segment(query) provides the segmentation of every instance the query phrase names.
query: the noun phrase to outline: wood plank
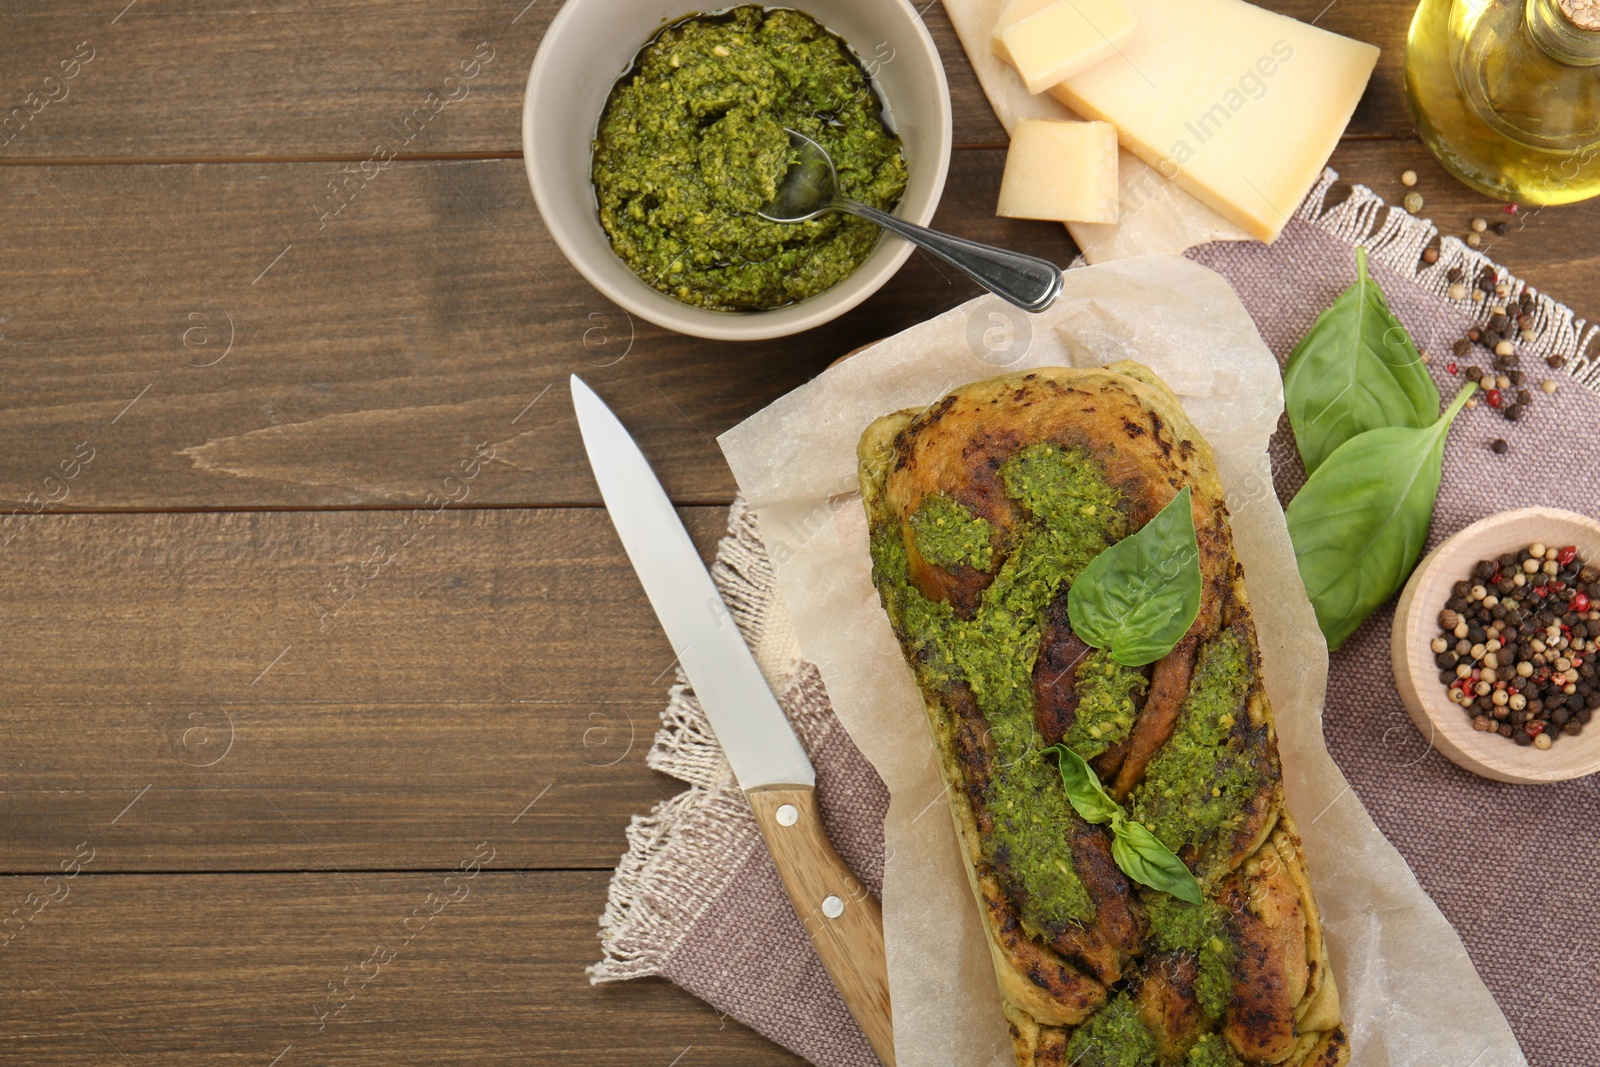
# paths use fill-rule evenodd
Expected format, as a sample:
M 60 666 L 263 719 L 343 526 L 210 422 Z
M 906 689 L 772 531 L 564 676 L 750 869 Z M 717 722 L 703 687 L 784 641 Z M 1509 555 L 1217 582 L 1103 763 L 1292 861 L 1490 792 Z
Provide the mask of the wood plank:
M 0 879 L 0 899 L 21 908 L 29 894 L 68 894 L 59 903 L 45 906 L 0 953 L 0 1062 L 45 1067 L 56 1065 L 195 1062 L 284 1067 L 410 1063 L 497 1065 L 610 1062 L 667 1067 L 785 1067 L 803 1062 L 665 981 L 649 979 L 600 988 L 590 986 L 581 969 L 596 958 L 595 920 L 604 903 L 607 875 L 597 872 L 499 872 L 506 834 L 497 832 L 463 838 L 451 854 L 451 869 L 497 850 L 485 869 L 444 882 L 445 874 L 98 876 L 99 855 L 72 880 L 47 887 L 39 876 Z M 342 1010 L 320 1023 L 317 1013 L 337 1005 L 327 991 L 349 977 Z
M 170 8 L 145 0 L 115 19 L 105 10 L 74 10 L 35 0 L 0 11 L 0 67 L 17 73 L 15 105 L 44 85 L 87 42 L 94 55 L 73 80 L 47 88 L 60 102 L 48 103 L 0 145 L 0 160 L 182 159 L 343 157 L 363 160 L 378 140 L 408 154 L 519 155 L 521 97 L 528 67 L 558 4 L 478 1 L 442 9 L 417 0 L 359 0 L 329 7 L 288 1 L 266 8 L 222 2 L 198 10 Z M 1409 135 L 1402 88 L 1405 38 L 1412 7 L 1379 0 L 1274 0 L 1264 6 L 1383 48 L 1377 75 L 1348 132 L 1357 137 Z M 947 66 L 958 144 L 998 144 L 1006 139 L 977 83 L 941 4 L 918 5 Z M 396 134 L 429 91 L 459 97 L 428 121 Z M 479 73 L 461 88 L 443 81 L 475 61 Z M 487 65 L 473 57 L 493 54 Z
M 11 74 L 7 107 L 21 106 L 34 91 L 33 113 L 0 130 L 0 160 L 187 159 L 336 157 L 366 159 L 378 142 L 405 154 L 519 155 L 522 94 L 535 51 L 560 3 L 519 0 L 478 0 L 442 6 L 419 0 L 357 0 L 332 6 L 287 0 L 264 6 L 227 1 L 183 8 L 143 0 L 116 17 L 119 4 L 89 9 L 29 0 L 0 8 L 0 68 Z M 957 143 L 995 143 L 1005 138 L 967 64 L 941 5 L 934 1 L 923 12 L 949 73 Z M 76 76 L 63 82 L 61 62 L 75 63 Z M 429 112 L 414 116 L 431 92 L 437 94 Z
M 6 683 L 0 706 L 7 769 L 0 779 L 0 870 L 51 871 L 63 849 L 92 834 L 99 871 L 410 868 L 450 866 L 461 841 L 495 834 L 505 865 L 610 869 L 624 850 L 623 827 L 683 785 L 644 766 L 675 661 L 603 511 L 446 510 L 435 517 L 394 511 L 46 516 L 21 530 L 0 570 L 0 631 L 6 634 Z M 698 508 L 683 514 L 708 559 L 726 523 L 722 508 Z
M 0 498 L 11 507 L 85 509 L 410 505 L 423 501 L 476 443 L 490 443 L 496 457 L 472 487 L 471 503 L 531 505 L 598 502 L 567 400 L 566 375 L 580 371 L 615 408 L 657 463 L 672 497 L 683 503 L 726 502 L 735 487 L 712 437 L 811 377 L 844 352 L 917 323 L 978 293 L 974 283 L 918 253 L 879 294 L 833 324 L 796 337 L 754 344 L 710 343 L 636 322 L 596 293 L 563 259 L 534 212 L 520 161 L 405 164 L 383 173 L 323 225 L 332 166 L 264 164 L 14 168 L 0 173 L 8 239 L 0 249 Z M 958 152 L 936 226 L 1068 263 L 1074 251 L 1061 226 L 994 217 L 1002 153 Z M 78 478 L 46 482 L 84 441 L 95 456 Z

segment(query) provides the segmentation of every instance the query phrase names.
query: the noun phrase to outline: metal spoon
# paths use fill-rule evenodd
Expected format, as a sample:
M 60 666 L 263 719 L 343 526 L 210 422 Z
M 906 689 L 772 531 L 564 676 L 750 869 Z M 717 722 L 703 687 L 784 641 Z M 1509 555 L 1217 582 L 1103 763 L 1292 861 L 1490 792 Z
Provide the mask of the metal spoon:
M 836 170 L 826 149 L 799 132 L 785 129 L 798 157 L 791 163 L 772 201 L 757 211 L 761 218 L 780 223 L 803 222 L 829 211 L 842 211 L 868 220 L 903 237 L 955 267 L 997 295 L 1028 312 L 1040 312 L 1052 304 L 1062 288 L 1061 268 L 1046 260 L 945 234 L 907 221 L 873 207 L 839 195 Z

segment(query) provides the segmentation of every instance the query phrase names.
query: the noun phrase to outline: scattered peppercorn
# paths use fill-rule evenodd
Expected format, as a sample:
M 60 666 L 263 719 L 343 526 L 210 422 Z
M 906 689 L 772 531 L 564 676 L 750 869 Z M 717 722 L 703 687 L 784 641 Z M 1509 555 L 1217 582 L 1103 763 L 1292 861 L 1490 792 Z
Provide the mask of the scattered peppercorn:
M 1469 233 L 1466 239 L 1466 243 L 1473 248 L 1479 248 L 1482 244 L 1482 238 L 1477 232 Z
M 1511 229 L 1510 224 L 1504 221 L 1498 221 L 1493 225 L 1493 229 L 1496 234 L 1502 236 L 1508 235 Z
M 1403 185 L 1409 187 L 1415 186 L 1419 180 L 1416 171 L 1407 169 L 1401 173 L 1400 180 Z
M 1517 552 L 1477 562 L 1467 580 L 1455 584 L 1449 604 L 1438 616 L 1439 633 L 1428 644 L 1449 700 L 1462 708 L 1476 732 L 1497 733 L 1521 745 L 1547 750 L 1562 736 L 1579 735 L 1600 706 L 1600 568 L 1580 560 L 1576 546 L 1552 547 L 1536 542 Z M 1489 448 L 1503 455 L 1510 448 L 1504 439 L 1495 439 Z
M 1540 382 L 1540 388 L 1547 394 L 1554 394 L 1557 390 L 1557 383 L 1553 380 L 1547 379 Z
M 1508 443 L 1503 439 L 1496 438 L 1490 445 L 1491 450 L 1496 454 L 1505 454 L 1508 450 Z
M 1473 232 L 1477 233 L 1481 233 L 1487 230 L 1488 224 L 1485 219 L 1479 217 L 1471 220 L 1470 227 Z
M 1565 358 L 1558 354 L 1554 354 L 1546 358 L 1547 365 L 1552 369 L 1561 369 L 1565 363 Z
M 1467 294 L 1467 290 L 1464 284 L 1458 281 L 1451 284 L 1448 291 L 1449 299 L 1456 300 L 1460 300 L 1465 298 Z
M 1405 209 L 1410 213 L 1414 215 L 1421 211 L 1424 205 L 1424 200 L 1420 193 L 1413 192 L 1406 195 L 1403 202 Z
M 1439 258 L 1439 253 L 1438 248 L 1430 247 L 1425 249 L 1422 255 L 1423 260 L 1429 264 L 1433 264 L 1437 262 Z
M 1459 282 L 1464 278 L 1464 271 L 1459 267 L 1452 267 L 1447 270 L 1446 275 L 1447 280 L 1452 283 Z

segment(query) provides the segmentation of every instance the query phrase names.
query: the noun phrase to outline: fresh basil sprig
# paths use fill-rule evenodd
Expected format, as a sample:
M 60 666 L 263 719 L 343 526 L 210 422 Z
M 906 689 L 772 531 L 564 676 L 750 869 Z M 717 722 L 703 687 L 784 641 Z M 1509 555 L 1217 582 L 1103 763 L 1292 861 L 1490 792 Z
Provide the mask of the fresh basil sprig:
M 1285 373 L 1285 405 L 1306 471 L 1313 474 L 1339 446 L 1362 432 L 1385 427 L 1425 428 L 1436 420 L 1441 398 L 1409 334 L 1391 311 L 1379 286 L 1368 274 L 1365 248 L 1356 248 L 1358 279 L 1319 318 L 1289 356 Z
M 1330 649 L 1337 649 L 1377 607 L 1404 585 L 1416 563 L 1428 533 L 1442 473 L 1442 455 L 1449 426 L 1476 386 L 1470 382 L 1442 415 L 1426 428 L 1390 427 L 1366 431 L 1339 446 L 1314 473 L 1285 510 L 1288 527 L 1302 579 Z
M 1167 655 L 1193 624 L 1199 609 L 1203 589 L 1189 487 L 1185 488 L 1139 531 L 1099 553 L 1071 585 L 1068 603 L 1069 620 L 1076 635 L 1090 646 L 1108 650 L 1113 660 L 1127 666 L 1143 666 Z
M 1203 898 L 1201 886 L 1188 867 L 1142 824 L 1128 816 L 1104 790 L 1097 775 L 1075 751 L 1061 743 L 1048 750 L 1057 753 L 1063 783 L 1069 800 L 1077 814 L 1089 823 L 1110 825 L 1113 836 L 1111 850 L 1116 865 L 1133 881 L 1163 891 L 1192 904 L 1200 904 Z

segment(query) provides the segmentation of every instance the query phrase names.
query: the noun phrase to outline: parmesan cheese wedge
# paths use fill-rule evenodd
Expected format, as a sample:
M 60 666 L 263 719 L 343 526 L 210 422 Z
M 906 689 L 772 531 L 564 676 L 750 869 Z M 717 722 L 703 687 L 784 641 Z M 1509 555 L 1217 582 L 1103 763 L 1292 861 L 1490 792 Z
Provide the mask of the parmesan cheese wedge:
M 1118 150 L 1116 129 L 1108 123 L 1021 119 L 1013 126 L 996 214 L 1005 217 L 1093 223 L 1116 223 L 1119 217 Z
M 1016 68 L 1030 93 L 1041 93 L 1066 78 L 1111 58 L 1134 37 L 1137 22 L 1124 0 L 1060 0 L 1040 6 L 1037 0 L 1012 0 L 996 25 L 1001 43 L 998 53 Z
M 1379 49 L 1237 0 L 1125 0 L 1140 24 L 1139 32 L 1113 58 L 1066 79 L 1048 92 L 1082 116 L 1113 123 L 1123 146 L 1231 222 L 1263 242 L 1273 242 L 1316 181 L 1354 111 L 1374 67 Z

